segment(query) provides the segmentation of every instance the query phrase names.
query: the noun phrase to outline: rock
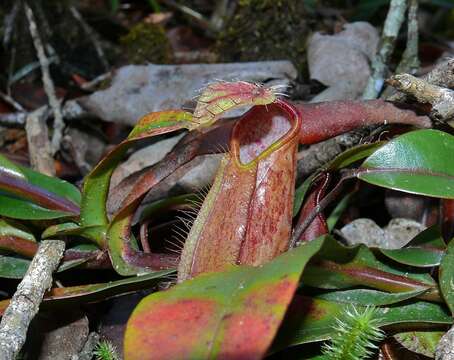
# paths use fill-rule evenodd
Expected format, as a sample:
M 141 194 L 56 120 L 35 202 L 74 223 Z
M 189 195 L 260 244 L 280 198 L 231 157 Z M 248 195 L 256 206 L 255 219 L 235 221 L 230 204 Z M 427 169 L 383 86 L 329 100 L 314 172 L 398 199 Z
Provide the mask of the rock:
M 70 127 L 63 139 L 64 146 L 68 151 L 82 174 L 85 175 L 99 162 L 106 149 L 106 144 L 98 136 L 79 130 L 80 129 Z
M 346 225 L 340 230 L 341 235 L 345 240 L 348 245 L 366 244 L 367 246 L 371 246 L 382 247 L 385 243 L 386 239 L 385 235 L 384 230 L 379 227 L 373 220 L 365 218 L 357 219 Z
M 310 78 L 318 81 L 329 87 L 314 98 L 312 102 L 356 99 L 361 95 L 370 74 L 370 61 L 375 55 L 379 39 L 379 35 L 377 31 L 373 26 L 366 22 L 357 22 L 344 25 L 344 30 L 334 35 L 324 35 L 320 33 L 315 33 L 310 40 L 308 48 L 308 61 Z
M 87 339 L 89 332 L 89 323 L 87 318 L 81 311 L 73 310 L 69 312 L 59 309 L 52 312 L 40 312 L 32 322 L 28 334 L 26 343 L 24 347 L 25 352 L 30 356 L 26 359 L 51 360 L 57 359 L 68 360 L 79 354 Z
M 365 218 L 361 218 L 353 221 L 343 227 L 340 231 L 340 233 L 348 245 L 366 244 L 367 246 L 374 247 L 378 247 L 386 249 L 398 249 L 404 246 L 418 234 L 426 228 L 423 225 L 413 220 L 400 218 L 392 219 L 384 229 L 380 228 L 373 220 Z
M 397 249 L 401 248 L 407 244 L 408 242 L 425 229 L 425 227 L 420 223 L 410 219 L 396 218 L 391 220 L 388 224 L 385 229 L 386 241 L 386 248 L 391 249 Z
M 209 83 L 220 79 L 229 81 L 240 80 L 255 82 L 264 82 L 268 85 L 283 84 L 287 85 L 292 80 L 296 79 L 297 72 L 290 61 L 265 61 L 258 62 L 211 64 L 167 65 L 130 65 L 118 69 L 112 81 L 112 85 L 105 90 L 98 91 L 86 97 L 78 99 L 78 103 L 91 113 L 106 121 L 111 121 L 133 126 L 143 115 L 151 112 L 170 109 L 179 109 L 189 100 L 198 94 L 197 92 Z M 229 115 L 236 116 L 240 114 L 231 112 Z

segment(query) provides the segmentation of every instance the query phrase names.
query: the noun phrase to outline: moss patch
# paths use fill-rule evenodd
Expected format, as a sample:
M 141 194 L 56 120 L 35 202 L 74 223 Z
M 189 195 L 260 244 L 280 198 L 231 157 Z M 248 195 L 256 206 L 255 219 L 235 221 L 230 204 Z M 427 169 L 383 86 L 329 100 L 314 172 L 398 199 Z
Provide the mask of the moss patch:
M 241 0 L 235 14 L 226 28 L 218 37 L 217 48 L 223 61 L 249 61 L 290 59 L 300 72 L 304 67 L 306 42 L 308 27 L 305 20 L 306 14 L 303 1 L 287 0 Z
M 171 48 L 168 40 L 162 27 L 152 24 L 140 23 L 131 28 L 130 32 L 119 40 L 125 51 L 126 57 L 129 63 L 138 64 L 150 63 L 163 64 L 171 62 Z

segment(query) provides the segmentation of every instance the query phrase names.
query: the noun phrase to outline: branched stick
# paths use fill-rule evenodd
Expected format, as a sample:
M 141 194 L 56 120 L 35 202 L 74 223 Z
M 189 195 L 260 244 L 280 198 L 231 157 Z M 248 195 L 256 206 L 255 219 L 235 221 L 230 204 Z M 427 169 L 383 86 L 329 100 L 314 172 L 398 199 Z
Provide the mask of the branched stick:
M 3 47 L 7 48 L 10 42 L 12 35 L 17 15 L 20 9 L 21 3 L 20 1 L 16 1 L 12 7 L 10 13 L 5 16 L 4 19 L 3 43 Z
M 454 88 L 454 59 L 447 59 L 447 60 L 439 64 L 431 71 L 425 75 L 420 78 L 430 84 L 439 86 L 447 88 Z M 387 99 L 388 101 L 399 102 L 405 102 L 407 99 L 407 95 L 404 93 L 398 93 L 391 96 Z
M 396 39 L 405 17 L 406 4 L 406 0 L 391 0 L 390 6 L 384 26 L 381 41 L 380 47 L 372 63 L 372 73 L 368 80 L 366 87 L 363 93 L 363 99 L 376 99 L 383 86 L 388 63 L 394 48 Z
M 451 120 L 454 116 L 454 91 L 447 88 L 442 87 L 430 84 L 424 80 L 420 79 L 408 74 L 399 74 L 391 77 L 388 81 L 389 84 L 398 90 L 404 92 L 404 93 L 413 97 L 420 103 L 428 103 L 432 105 L 431 115 L 436 119 L 442 121 Z
M 418 26 L 418 0 L 409 0 L 407 35 L 406 47 L 399 64 L 396 69 L 395 73 L 398 74 L 403 73 L 416 74 L 420 66 L 418 55 L 418 43 L 419 39 Z M 386 99 L 397 92 L 393 88 L 388 86 L 383 92 L 380 97 Z
M 49 66 L 49 61 L 45 53 L 42 41 L 38 32 L 32 9 L 26 4 L 24 4 L 26 16 L 29 23 L 29 29 L 40 64 L 42 72 L 42 77 L 44 88 L 54 115 L 54 129 L 51 146 L 52 146 L 52 153 L 55 154 L 59 149 L 63 131 L 64 125 L 60 102 L 57 98 L 54 84 L 50 75 Z
M 73 121 L 78 120 L 82 118 L 89 117 L 94 117 L 95 115 L 91 113 L 88 109 L 83 108 L 76 99 L 74 100 L 70 100 L 65 103 L 62 109 L 63 117 L 68 121 Z M 32 113 L 24 112 L 16 112 L 14 113 L 10 113 L 0 114 L 0 126 L 10 127 L 17 128 L 23 128 L 25 125 L 25 119 Z M 45 120 L 49 119 L 48 118 L 49 112 L 46 112 L 46 116 Z
M 37 313 L 44 294 L 52 285 L 52 274 L 57 267 L 63 254 L 65 247 L 65 242 L 57 240 L 43 240 L 27 271 L 3 316 L 0 325 L 0 360 L 15 360 L 26 339 L 27 330 L 31 321 Z
M 409 73 L 413 75 L 418 71 L 420 65 L 418 55 L 418 43 L 419 39 L 418 26 L 418 0 L 410 0 L 409 5 L 408 14 L 407 38 L 406 47 L 404 53 L 403 53 L 401 61 L 397 67 L 396 72 L 397 74 L 402 73 Z

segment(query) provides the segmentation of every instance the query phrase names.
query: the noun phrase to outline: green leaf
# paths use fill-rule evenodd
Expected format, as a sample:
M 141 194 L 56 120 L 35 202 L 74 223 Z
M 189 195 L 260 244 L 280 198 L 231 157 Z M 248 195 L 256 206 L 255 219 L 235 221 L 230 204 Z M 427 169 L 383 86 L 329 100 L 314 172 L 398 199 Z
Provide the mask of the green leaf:
M 440 331 L 413 331 L 409 332 L 405 332 L 399 333 L 394 335 L 394 338 L 403 346 L 413 352 L 432 358 L 434 358 L 435 354 L 435 350 L 437 345 L 444 333 Z
M 360 179 L 375 185 L 410 193 L 443 198 L 454 198 L 454 163 L 451 158 L 454 151 L 454 136 L 437 130 L 429 129 L 410 132 L 400 136 L 387 143 L 367 158 L 358 171 L 357 175 Z
M 27 240 L 35 242 L 36 240 L 33 234 L 29 231 L 22 225 L 15 222 L 9 219 L 0 219 L 0 237 L 5 236 L 13 236 L 21 238 Z
M 448 246 L 447 253 L 443 257 L 440 265 L 439 272 L 439 283 L 442 295 L 452 313 L 454 314 L 454 241 L 451 241 Z
M 0 278 L 21 279 L 25 274 L 31 261 L 29 260 L 17 257 L 0 255 Z
M 51 210 L 33 203 L 27 200 L 19 198 L 13 195 L 8 194 L 0 190 L 0 215 L 3 216 L 15 219 L 28 220 L 49 220 L 68 217 L 72 216 L 72 214 L 65 212 L 55 210 Z
M 349 305 L 347 304 L 301 296 L 296 296 L 289 309 L 273 346 L 274 351 L 290 346 L 326 340 L 330 338 L 337 318 Z M 446 309 L 439 304 L 420 301 L 399 306 L 379 307 L 377 310 L 378 327 L 393 325 L 397 327 L 403 328 L 410 325 L 415 326 L 427 324 L 432 326 L 436 324 L 443 324 L 448 325 L 452 324 L 452 319 Z
M 401 249 L 380 249 L 381 252 L 388 257 L 402 264 L 419 267 L 431 267 L 440 265 L 440 263 L 445 253 L 446 247 L 441 234 L 438 228 L 434 226 L 427 229 L 420 233 L 403 248 Z
M 167 291 L 152 294 L 140 302 L 129 319 L 125 335 L 125 357 L 130 360 L 147 358 L 151 347 L 156 358 L 188 358 L 195 359 L 222 358 L 235 353 L 247 354 L 247 359 L 258 359 L 263 357 L 276 332 L 294 292 L 300 275 L 306 263 L 320 248 L 324 238 L 320 238 L 286 253 L 260 267 L 240 266 L 218 273 L 206 273 L 184 282 Z M 167 346 L 161 346 L 164 340 Z
M 388 305 L 410 299 L 420 295 L 427 290 L 419 290 L 407 292 L 395 293 L 391 293 L 368 289 L 353 289 L 349 290 L 333 291 L 315 296 L 315 298 L 327 300 L 341 303 L 352 304 L 367 306 L 373 305 L 378 306 Z
M 41 234 L 42 239 L 46 239 L 61 236 L 73 235 L 82 237 L 91 240 L 99 246 L 97 247 L 103 247 L 105 239 L 104 234 L 104 227 L 99 225 L 97 227 L 96 225 L 83 227 L 77 224 L 78 223 L 68 222 L 69 223 L 64 223 L 53 225 L 45 229 L 45 231 Z
M 324 168 L 328 171 L 332 171 L 339 170 L 345 168 L 354 163 L 369 156 L 386 143 L 384 142 L 374 142 L 376 143 L 363 144 L 352 147 L 343 152 L 337 156 L 327 164 Z

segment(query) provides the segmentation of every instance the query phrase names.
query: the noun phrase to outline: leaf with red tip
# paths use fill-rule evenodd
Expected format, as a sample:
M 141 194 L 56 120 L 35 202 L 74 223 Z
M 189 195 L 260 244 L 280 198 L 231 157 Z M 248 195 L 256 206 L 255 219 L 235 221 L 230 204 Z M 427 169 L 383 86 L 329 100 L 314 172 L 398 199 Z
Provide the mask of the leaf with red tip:
M 224 81 L 211 84 L 207 86 L 197 100 L 197 105 L 193 115 L 194 116 L 193 123 L 190 128 L 193 129 L 203 126 L 209 126 L 219 118 L 225 112 L 242 106 L 265 105 L 270 104 L 276 100 L 276 96 L 271 88 L 267 88 L 258 84 L 241 81 L 237 82 L 227 82 Z
M 273 339 L 298 284 L 299 278 L 306 263 L 320 248 L 323 242 L 321 238 L 282 255 L 271 262 L 260 267 L 240 266 L 231 268 L 225 272 L 204 274 L 180 284 L 169 290 L 150 295 L 139 303 L 128 322 L 125 337 L 125 360 L 170 359 L 180 359 L 184 358 L 197 359 L 259 359 L 264 356 Z

